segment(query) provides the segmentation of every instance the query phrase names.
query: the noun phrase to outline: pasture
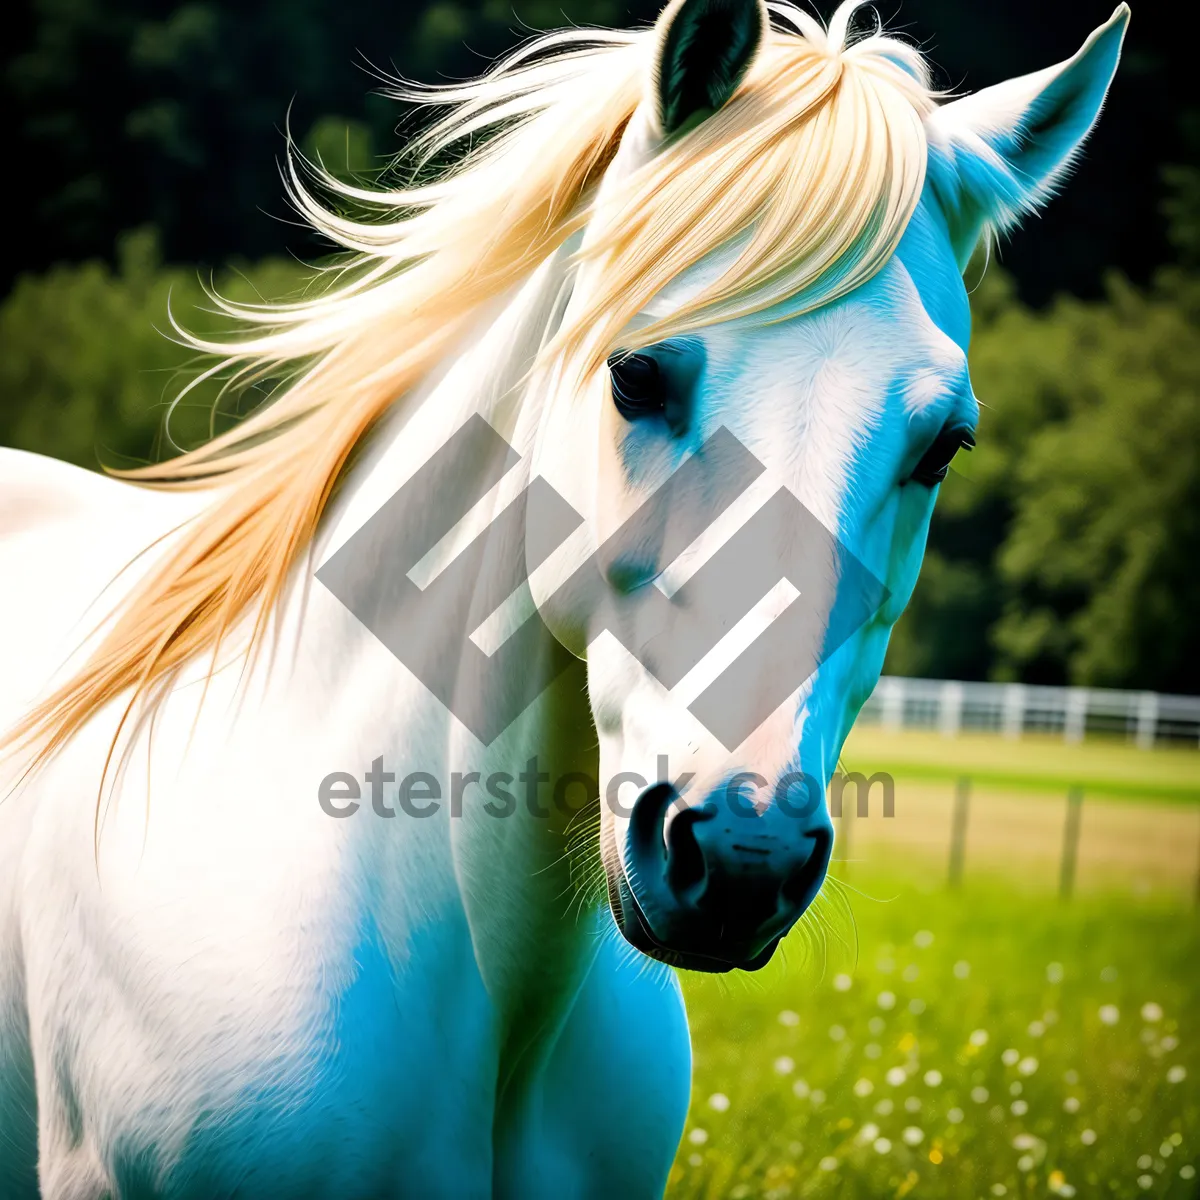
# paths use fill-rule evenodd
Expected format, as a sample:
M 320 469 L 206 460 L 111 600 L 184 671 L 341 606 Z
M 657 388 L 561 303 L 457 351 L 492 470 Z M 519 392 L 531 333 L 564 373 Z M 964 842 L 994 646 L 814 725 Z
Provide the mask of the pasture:
M 696 1052 L 692 1108 L 668 1193 L 674 1198 L 797 1197 L 1194 1197 L 1200 1165 L 1200 909 L 1196 901 L 1200 808 L 1187 800 L 1200 781 L 1200 752 L 1185 748 L 1149 752 L 1106 741 L 1068 748 L 1058 743 L 866 731 L 854 734 L 843 757 L 848 770 L 892 769 L 896 779 L 896 817 L 846 815 L 839 825 L 833 883 L 773 964 L 757 976 L 684 978 Z M 1067 785 L 1086 780 L 1075 895 L 1063 902 L 1057 891 Z M 975 769 L 962 887 L 946 887 L 953 778 Z

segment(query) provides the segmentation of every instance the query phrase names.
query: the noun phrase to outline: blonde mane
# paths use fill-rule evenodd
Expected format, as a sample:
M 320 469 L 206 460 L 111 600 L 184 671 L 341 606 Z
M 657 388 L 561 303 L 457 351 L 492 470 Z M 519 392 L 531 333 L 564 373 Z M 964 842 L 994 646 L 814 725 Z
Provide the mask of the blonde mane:
M 827 29 L 788 4 L 770 4 L 774 24 L 734 98 L 598 198 L 598 185 L 646 91 L 657 32 L 568 31 L 541 37 L 472 83 L 429 89 L 404 88 L 403 96 L 451 109 L 408 149 L 411 186 L 374 192 L 322 177 L 323 187 L 376 219 L 353 220 L 325 208 L 291 164 L 289 191 L 312 227 L 354 255 L 351 265 L 317 296 L 291 305 L 221 305 L 244 332 L 234 342 L 186 341 L 248 377 L 288 375 L 292 380 L 266 407 L 199 449 L 122 476 L 152 488 L 212 488 L 212 501 L 125 599 L 79 671 L 31 711 L 0 745 L 33 745 L 40 763 L 108 702 L 128 695 L 125 715 L 164 694 L 181 666 L 204 652 L 216 657 L 222 640 L 238 620 L 252 615 L 251 650 L 263 639 L 266 625 L 356 447 L 376 422 L 448 356 L 486 303 L 515 286 L 586 225 L 589 237 L 574 263 L 589 262 L 595 287 L 543 352 L 544 365 L 567 366 L 566 377 L 586 380 L 615 348 L 630 349 L 796 298 L 805 310 L 829 303 L 867 281 L 891 256 L 921 194 L 927 164 L 923 119 L 936 101 L 920 53 L 878 31 L 852 41 L 848 30 L 856 1 L 840 6 Z M 739 235 L 742 249 L 725 274 L 675 312 L 629 333 L 629 323 L 670 280 Z M 433 170 L 457 151 L 453 166 Z

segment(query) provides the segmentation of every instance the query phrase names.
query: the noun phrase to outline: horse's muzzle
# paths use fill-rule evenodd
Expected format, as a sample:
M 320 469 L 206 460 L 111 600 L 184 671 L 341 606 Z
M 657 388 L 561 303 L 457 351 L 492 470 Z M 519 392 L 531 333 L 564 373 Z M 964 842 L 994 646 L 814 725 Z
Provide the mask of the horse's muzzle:
M 635 803 L 628 828 L 623 871 L 618 865 L 610 873 L 610 904 L 623 936 L 638 950 L 673 965 L 704 972 L 759 969 L 769 961 L 782 937 L 813 901 L 826 874 L 832 847 L 832 832 L 824 812 L 802 823 L 776 809 L 732 811 L 713 800 L 667 815 L 678 794 L 669 784 L 659 783 L 642 792 Z

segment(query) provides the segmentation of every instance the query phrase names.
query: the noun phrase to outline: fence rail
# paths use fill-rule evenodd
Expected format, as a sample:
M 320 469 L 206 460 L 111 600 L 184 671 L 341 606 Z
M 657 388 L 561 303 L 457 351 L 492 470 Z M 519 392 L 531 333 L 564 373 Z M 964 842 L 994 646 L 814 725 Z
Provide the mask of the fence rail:
M 890 729 L 915 728 L 937 729 L 950 738 L 964 731 L 989 731 L 1016 739 L 1026 732 L 1059 733 L 1068 742 L 1080 742 L 1087 733 L 1122 734 L 1144 749 L 1161 742 L 1200 742 L 1200 697 L 1104 689 L 918 679 L 884 675 L 863 708 L 859 721 Z

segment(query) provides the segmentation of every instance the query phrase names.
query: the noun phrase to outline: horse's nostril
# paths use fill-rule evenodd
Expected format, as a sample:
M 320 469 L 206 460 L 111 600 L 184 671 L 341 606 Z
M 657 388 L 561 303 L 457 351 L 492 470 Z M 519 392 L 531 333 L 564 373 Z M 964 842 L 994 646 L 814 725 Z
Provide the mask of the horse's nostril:
M 813 847 L 807 858 L 795 866 L 785 879 L 781 887 L 781 895 L 784 901 L 800 910 L 806 909 L 815 897 L 825 876 L 832 845 L 831 834 L 826 829 L 818 828 L 808 832 L 807 836 L 813 840 Z
M 704 854 L 694 831 L 694 826 L 700 821 L 707 819 L 708 814 L 692 808 L 677 814 L 667 829 L 667 879 L 670 887 L 677 897 L 692 899 L 706 879 L 707 872 Z
M 634 803 L 630 816 L 630 831 L 636 846 L 644 853 L 656 845 L 661 848 L 663 827 L 667 810 L 678 794 L 670 783 L 660 782 L 649 787 L 638 796 Z
M 657 873 L 674 903 L 692 904 L 698 900 L 708 875 L 705 852 L 695 833 L 695 826 L 715 815 L 709 808 L 686 808 L 667 821 L 668 812 L 672 804 L 679 800 L 679 794 L 670 783 L 661 782 L 646 789 L 636 800 L 630 818 L 630 850 L 633 862 L 644 882 L 649 882 L 647 872 Z

